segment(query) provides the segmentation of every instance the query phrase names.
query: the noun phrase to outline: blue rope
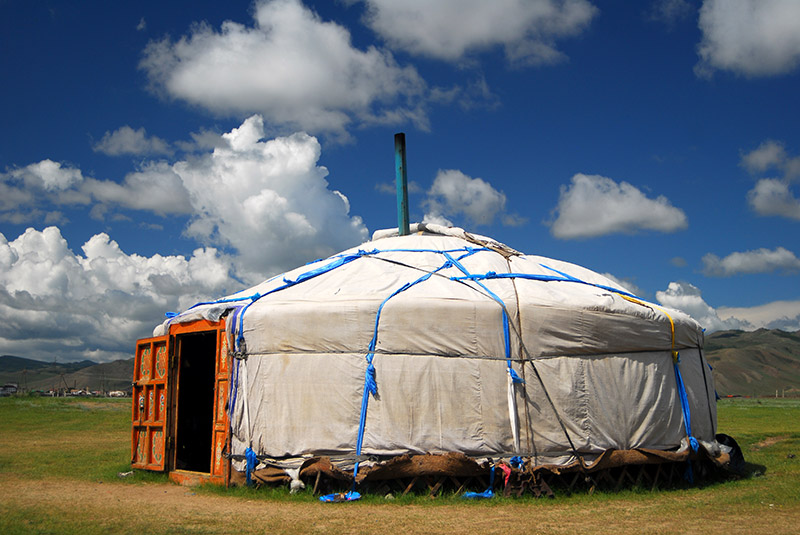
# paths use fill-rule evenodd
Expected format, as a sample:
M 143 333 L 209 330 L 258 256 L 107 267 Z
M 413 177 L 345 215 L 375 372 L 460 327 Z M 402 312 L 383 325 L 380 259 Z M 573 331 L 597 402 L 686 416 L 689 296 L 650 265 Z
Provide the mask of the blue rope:
M 674 362 L 674 369 L 681 406 L 685 429 L 691 449 L 695 454 L 699 449 L 699 443 L 696 438 L 692 436 L 690 406 L 681 373 L 679 368 L 680 358 L 679 353 L 677 358 Z M 684 476 L 689 483 L 693 483 L 693 476 L 691 463 L 690 459 L 687 463 L 687 469 Z
M 300 274 L 295 280 L 283 279 L 284 284 L 262 294 L 257 293 L 253 295 L 251 300 L 242 310 L 239 316 L 238 328 L 237 329 L 238 333 L 235 345 L 236 350 L 240 351 L 244 337 L 243 328 L 243 321 L 244 315 L 251 305 L 260 299 L 266 296 L 286 289 L 331 271 L 364 256 L 373 255 L 381 252 L 376 249 L 369 251 L 358 250 L 357 253 L 340 256 L 333 261 L 316 269 Z
M 493 279 L 503 279 L 507 278 L 532 280 L 544 282 L 571 282 L 595 287 L 637 299 L 642 299 L 633 294 L 623 290 L 609 286 L 586 282 L 570 275 L 566 274 L 542 264 L 539 264 L 543 267 L 557 273 L 562 276 L 519 273 L 498 273 L 491 271 L 484 274 L 471 274 L 461 277 L 452 277 L 453 280 L 472 280 L 477 281 Z
M 501 307 L 504 338 L 505 354 L 508 372 L 511 378 L 513 383 L 523 383 L 525 382 L 512 367 L 511 360 L 510 333 L 508 316 L 505 305 L 502 299 L 484 285 L 481 281 L 477 279 L 472 279 L 496 301 Z M 472 276 L 466 268 L 457 260 L 453 258 L 448 253 L 444 253 L 445 257 L 449 260 L 461 271 L 466 275 L 466 278 L 471 278 Z
M 387 302 L 397 295 L 416 285 L 429 279 L 432 275 L 441 270 L 451 267 L 452 263 L 448 261 L 435 270 L 427 273 L 412 282 L 405 283 L 382 301 L 378 308 L 373 331 L 373 336 L 368 347 L 368 352 L 365 358 L 367 363 L 360 415 L 356 447 L 356 455 L 361 455 L 368 407 L 369 395 L 371 393 L 374 398 L 377 394 L 376 371 L 373 363 L 374 355 L 376 349 L 378 337 L 380 319 L 382 311 Z M 356 479 L 359 467 L 359 461 L 356 461 L 353 473 L 354 480 L 353 485 L 355 489 Z
M 246 483 L 248 487 L 252 485 L 251 475 L 255 468 L 257 464 L 257 457 L 254 451 L 249 447 L 245 450 L 246 466 Z
M 479 493 L 477 492 L 465 492 L 463 498 L 473 499 L 476 498 L 493 498 L 494 494 L 493 490 L 495 473 L 495 466 L 492 466 L 490 473 L 490 482 L 488 488 L 484 491 Z

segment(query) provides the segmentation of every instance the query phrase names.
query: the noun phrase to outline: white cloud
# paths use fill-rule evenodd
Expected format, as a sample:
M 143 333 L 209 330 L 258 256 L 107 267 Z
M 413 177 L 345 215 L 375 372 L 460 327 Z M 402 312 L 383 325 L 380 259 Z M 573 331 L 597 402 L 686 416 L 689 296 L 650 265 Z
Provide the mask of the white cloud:
M 220 133 L 205 129 L 202 129 L 198 132 L 194 132 L 190 133 L 191 141 L 177 141 L 173 144 L 181 150 L 187 153 L 201 151 L 212 150 L 218 147 L 225 146 L 225 142 Z
M 780 216 L 800 220 L 800 201 L 794 195 L 791 189 L 791 183 L 800 177 L 800 157 L 790 157 L 781 141 L 767 140 L 753 150 L 743 155 L 739 164 L 753 174 L 764 173 L 771 170 L 781 171 L 782 178 L 763 178 L 758 181 L 753 189 L 748 192 L 748 201 L 752 209 L 761 215 L 770 216 Z
M 716 70 L 726 70 L 749 77 L 778 75 L 790 72 L 795 69 L 800 61 L 800 3 L 795 0 L 706 0 L 700 10 L 699 25 L 704 37 L 698 47 L 699 61 L 694 70 L 699 76 L 710 76 Z
M 773 250 L 762 248 L 755 250 L 743 252 L 735 252 L 723 258 L 711 253 L 706 254 L 702 259 L 704 266 L 704 274 L 711 276 L 728 276 L 740 274 L 768 273 L 777 271 L 794 272 L 800 270 L 800 260 L 790 251 L 782 247 L 778 247 Z
M 155 136 L 148 137 L 144 128 L 140 128 L 136 130 L 127 125 L 121 127 L 113 132 L 106 132 L 100 142 L 93 146 L 93 150 L 112 156 L 116 156 L 125 154 L 140 155 L 162 154 L 167 155 L 173 152 L 168 143 L 162 139 Z
M 525 220 L 512 214 L 504 214 L 506 201 L 506 197 L 504 193 L 495 189 L 491 184 L 480 178 L 472 178 L 457 170 L 439 170 L 431 188 L 428 192 L 428 196 L 424 203 L 427 209 L 423 222 L 447 225 L 453 225 L 448 218 L 464 215 L 475 225 L 490 225 L 499 215 L 503 224 L 516 226 Z
M 759 180 L 753 189 L 748 192 L 748 201 L 752 209 L 761 215 L 768 216 L 779 216 L 786 217 L 791 219 L 800 220 L 800 199 L 796 198 L 790 188 L 787 182 L 782 180 L 769 178 Z
M 64 190 L 77 183 L 82 181 L 83 177 L 81 171 L 75 167 L 63 166 L 61 163 L 46 159 L 37 163 L 29 165 L 20 169 L 15 169 L 10 172 L 10 176 L 21 180 L 28 186 L 40 186 L 49 191 L 53 191 Z
M 666 291 L 656 291 L 656 298 L 661 304 L 681 311 L 691 316 L 708 332 L 732 329 L 752 330 L 754 328 L 747 321 L 733 317 L 721 319 L 716 310 L 703 300 L 701 291 L 692 284 L 685 282 L 670 282 Z
M 685 213 L 672 205 L 668 199 L 662 196 L 652 199 L 647 197 L 641 190 L 626 182 L 617 183 L 612 179 L 597 175 L 577 174 L 573 176 L 571 185 L 561 187 L 559 202 L 553 213 L 558 215 L 550 225 L 552 235 L 558 238 L 567 239 L 595 237 L 615 233 L 634 233 L 641 230 L 653 230 L 663 232 L 672 232 L 689 227 Z
M 193 212 L 189 193 L 184 186 L 181 179 L 166 162 L 145 162 L 140 169 L 127 175 L 122 185 L 112 181 L 103 181 L 92 179 L 87 179 L 82 189 L 93 197 L 97 202 L 139 210 L 151 211 L 159 215 L 178 214 L 189 214 Z
M 0 174 L 0 221 L 6 221 L 15 224 L 24 224 L 36 220 L 63 221 L 63 214 L 56 210 L 47 211 L 45 207 L 59 205 L 84 205 L 89 203 L 91 199 L 88 195 L 80 191 L 84 178 L 82 172 L 77 168 L 47 159 L 21 168 L 15 168 Z
M 161 215 L 174 214 L 186 214 L 191 212 L 188 193 L 169 165 L 163 162 L 151 162 L 143 164 L 141 169 L 126 176 L 122 184 L 107 180 L 99 180 L 84 176 L 79 169 L 47 159 L 0 175 L 0 219 L 18 224 L 29 223 L 43 220 L 47 222 L 64 222 L 63 214 L 57 211 L 44 211 L 45 206 L 86 206 L 95 203 L 91 210 L 95 216 L 107 213 L 111 205 L 154 212 Z
M 741 159 L 741 165 L 752 173 L 761 173 L 770 168 L 779 166 L 782 162 L 786 160 L 786 152 L 783 144 L 773 140 L 766 140 L 757 148 L 743 155 Z
M 717 312 L 721 320 L 737 320 L 746 322 L 754 328 L 780 329 L 788 331 L 800 331 L 800 301 L 776 301 L 771 303 L 753 307 L 718 307 Z
M 189 193 L 194 214 L 188 234 L 206 243 L 234 249 L 237 255 L 238 275 L 249 282 L 260 282 L 264 277 L 358 244 L 369 237 L 360 217 L 350 217 L 348 199 L 339 192 L 328 188 L 327 169 L 317 165 L 321 150 L 318 141 L 304 133 L 263 141 L 263 121 L 258 115 L 245 120 L 242 125 L 223 136 L 229 146 L 215 149 L 211 154 L 176 163 L 172 167 Z
M 550 64 L 565 60 L 566 56 L 555 47 L 559 39 L 578 35 L 586 29 L 599 10 L 586 0 L 497 0 L 490 2 L 479 0 L 439 0 L 435 3 L 424 0 L 362 0 L 367 6 L 366 23 L 393 47 L 415 54 L 448 61 L 459 61 L 471 54 L 502 46 L 510 63 L 520 65 Z
M 0 233 L 0 345 L 6 353 L 50 360 L 54 357 L 67 361 L 88 358 L 105 361 L 129 357 L 132 340 L 149 335 L 167 310 L 183 310 L 201 299 L 238 289 L 239 284 L 230 277 L 231 261 L 212 248 L 196 249 L 191 257 L 155 255 L 151 257 L 128 255 L 106 234 L 96 234 L 82 246 L 83 254 L 74 254 L 56 226 L 39 231 L 30 228 L 10 242 Z
M 218 32 L 206 24 L 194 24 L 189 34 L 174 42 L 168 39 L 150 43 L 146 48 L 140 65 L 157 91 L 219 114 L 245 116 L 256 112 L 262 114 L 270 124 L 287 129 L 332 133 L 346 138 L 349 124 L 391 124 L 412 121 L 422 128 L 427 128 L 427 118 L 422 106 L 425 83 L 413 67 L 400 67 L 389 52 L 373 47 L 362 50 L 353 48 L 348 30 L 336 23 L 323 21 L 298 0 L 258 0 L 253 8 L 254 26 L 247 26 L 231 21 L 224 22 Z
M 236 256 L 236 275 L 242 280 L 255 283 L 270 275 L 359 244 L 369 236 L 360 217 L 349 215 L 349 201 L 343 194 L 329 187 L 326 168 L 317 165 L 321 152 L 319 141 L 304 132 L 264 141 L 264 121 L 257 115 L 247 119 L 238 127 L 218 138 L 215 149 L 171 164 L 161 161 L 145 161 L 137 171 L 127 175 L 122 183 L 83 177 L 79 169 L 64 167 L 48 160 L 0 175 L 0 193 L 8 194 L 0 199 L 0 219 L 21 222 L 35 218 L 38 222 L 48 216 L 58 222 L 58 212 L 44 213 L 39 207 L 48 205 L 91 205 L 91 215 L 96 218 L 116 217 L 118 208 L 146 211 L 161 215 L 189 215 L 191 221 L 185 233 L 207 245 L 219 247 Z M 47 184 L 59 191 L 47 192 Z
M 744 167 L 752 174 L 763 173 L 771 169 L 776 169 L 782 172 L 784 179 L 791 180 L 800 176 L 800 157 L 789 157 L 783 143 L 775 140 L 766 140 L 755 149 L 743 155 L 740 163 Z

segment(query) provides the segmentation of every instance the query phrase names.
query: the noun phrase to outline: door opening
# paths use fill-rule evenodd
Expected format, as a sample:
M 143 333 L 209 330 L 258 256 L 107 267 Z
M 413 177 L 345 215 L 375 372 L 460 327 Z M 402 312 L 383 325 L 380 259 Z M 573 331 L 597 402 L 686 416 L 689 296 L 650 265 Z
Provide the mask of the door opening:
M 177 390 L 177 410 L 175 462 L 176 469 L 208 473 L 211 471 L 211 459 L 215 387 L 216 331 L 179 335 L 177 339 L 179 368 Z

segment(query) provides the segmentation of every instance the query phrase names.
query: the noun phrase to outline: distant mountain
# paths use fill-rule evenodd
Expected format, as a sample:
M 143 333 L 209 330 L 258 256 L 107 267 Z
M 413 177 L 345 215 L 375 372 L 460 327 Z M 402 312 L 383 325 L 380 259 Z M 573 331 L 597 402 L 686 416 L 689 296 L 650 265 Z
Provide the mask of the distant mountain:
M 792 333 L 779 330 L 760 329 L 752 332 L 742 331 L 719 331 L 705 337 L 705 355 L 713 369 L 717 392 L 722 396 L 729 395 L 774 396 L 777 390 L 778 395 L 796 396 L 800 395 L 800 331 Z
M 4 384 L 10 382 L 17 383 L 22 390 L 45 390 L 71 388 L 108 391 L 115 390 L 131 391 L 131 386 L 133 363 L 133 358 L 100 364 L 87 360 L 70 363 L 51 363 L 13 356 L 5 355 L 0 357 L 0 383 Z
M 11 372 L 11 373 L 26 370 L 31 370 L 44 368 L 52 365 L 52 363 L 34 360 L 16 356 L 6 355 L 2 355 L 0 358 L 0 373 Z

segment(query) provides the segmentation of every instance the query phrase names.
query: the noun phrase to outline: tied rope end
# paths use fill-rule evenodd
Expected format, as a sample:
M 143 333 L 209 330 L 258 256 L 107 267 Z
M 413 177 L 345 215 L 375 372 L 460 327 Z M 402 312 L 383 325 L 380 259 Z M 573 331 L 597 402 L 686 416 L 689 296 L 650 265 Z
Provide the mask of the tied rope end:
M 525 380 L 521 378 L 518 374 L 513 368 L 509 367 L 508 370 L 509 370 L 509 374 L 512 380 L 512 383 L 519 384 L 525 384 Z
M 371 361 L 367 367 L 365 376 L 366 386 L 368 390 L 373 397 L 377 397 L 377 392 L 376 371 L 374 366 Z
M 247 486 L 252 486 L 252 482 L 251 475 L 255 468 L 257 464 L 257 457 L 254 451 L 249 447 L 245 450 L 246 466 L 246 482 Z

